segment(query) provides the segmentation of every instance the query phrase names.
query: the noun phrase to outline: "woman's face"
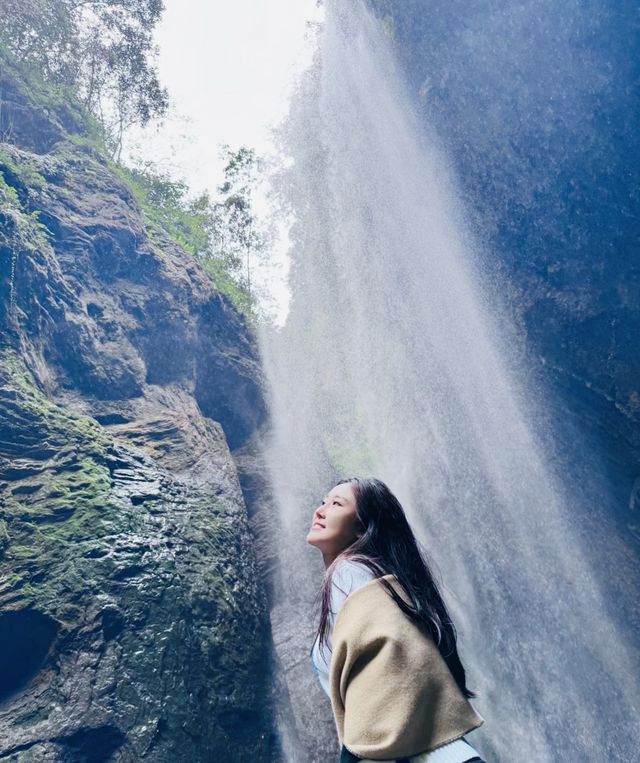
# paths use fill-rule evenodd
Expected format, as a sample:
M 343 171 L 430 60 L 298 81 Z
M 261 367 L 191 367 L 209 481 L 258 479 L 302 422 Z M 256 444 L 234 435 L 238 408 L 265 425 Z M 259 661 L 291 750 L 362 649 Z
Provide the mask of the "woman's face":
M 334 558 L 343 550 L 354 542 L 358 536 L 357 525 L 356 500 L 355 495 L 350 483 L 344 483 L 336 486 L 326 495 L 324 499 L 314 512 L 312 520 L 312 525 L 307 536 L 307 542 L 321 550 L 325 558 Z

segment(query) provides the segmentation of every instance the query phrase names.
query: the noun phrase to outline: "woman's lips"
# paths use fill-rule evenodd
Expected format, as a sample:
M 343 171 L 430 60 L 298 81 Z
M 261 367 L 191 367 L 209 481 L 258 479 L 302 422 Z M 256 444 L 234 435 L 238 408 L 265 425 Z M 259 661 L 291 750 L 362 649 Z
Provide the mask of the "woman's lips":
M 312 526 L 312 530 L 314 528 L 319 528 L 324 529 L 324 525 L 323 525 L 318 522 L 314 522 Z

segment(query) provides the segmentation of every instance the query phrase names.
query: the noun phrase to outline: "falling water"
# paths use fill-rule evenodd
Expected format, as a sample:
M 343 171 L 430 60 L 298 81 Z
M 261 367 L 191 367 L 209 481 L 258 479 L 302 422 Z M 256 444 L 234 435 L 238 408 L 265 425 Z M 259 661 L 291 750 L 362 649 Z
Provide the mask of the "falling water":
M 305 543 L 311 512 L 336 475 L 372 474 L 386 481 L 405 505 L 411 522 L 445 581 L 445 593 L 457 626 L 469 685 L 482 693 L 473 703 L 487 722 L 472 738 L 490 761 L 631 760 L 636 756 L 638 729 L 638 655 L 612 622 L 596 575 L 583 550 L 541 431 L 531 423 L 540 419 L 545 392 L 532 384 L 521 339 L 500 304 L 500 284 L 488 277 L 468 229 L 452 172 L 437 141 L 414 116 L 385 28 L 360 1 L 327 3 L 315 62 L 301 80 L 280 135 L 283 150 L 292 160 L 276 180 L 279 197 L 294 219 L 291 235 L 291 308 L 285 327 L 260 338 L 271 396 L 272 428 L 267 454 L 282 524 L 282 609 L 278 617 L 292 633 L 310 634 L 308 599 L 321 580 L 319 554 Z M 296 656 L 310 674 L 303 645 Z M 305 702 L 291 686 L 293 702 Z

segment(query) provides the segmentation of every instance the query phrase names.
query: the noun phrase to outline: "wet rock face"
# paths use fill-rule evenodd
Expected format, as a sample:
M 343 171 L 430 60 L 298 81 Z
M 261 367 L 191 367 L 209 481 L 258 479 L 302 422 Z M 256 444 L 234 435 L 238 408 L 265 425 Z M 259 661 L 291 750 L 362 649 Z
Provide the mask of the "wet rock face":
M 270 727 L 269 708 L 262 703 L 268 684 L 268 634 L 264 599 L 235 468 L 218 424 L 203 428 L 198 441 L 208 460 L 197 459 L 209 472 L 209 480 L 191 479 L 189 468 L 174 455 L 168 470 L 136 444 L 123 445 L 92 420 L 51 403 L 38 389 L 16 353 L 4 351 L 0 368 L 2 523 L 4 537 L 0 597 L 0 754 L 27 760 L 82 760 L 271 759 L 267 744 Z
M 49 390 L 68 389 L 103 400 L 121 401 L 144 396 L 146 386 L 176 383 L 192 392 L 205 415 L 221 423 L 232 448 L 240 444 L 255 430 L 265 413 L 258 383 L 255 349 L 242 319 L 223 296 L 216 292 L 196 262 L 169 241 L 162 241 L 162 249 L 152 245 L 145 234 L 136 203 L 130 192 L 101 162 L 63 144 L 57 154 L 38 157 L 5 144 L 2 148 L 0 168 L 25 202 L 25 207 L 43 210 L 38 217 L 47 228 L 48 245 L 16 253 L 5 244 L 2 277 L 4 326 L 39 363 L 34 368 L 37 376 L 43 360 L 48 370 L 38 378 Z M 28 186 L 30 176 L 20 176 L 11 168 L 28 165 L 33 176 L 41 179 L 39 187 Z M 14 262 L 13 277 L 7 269 Z
M 195 261 L 157 231 L 151 239 L 132 193 L 93 150 L 69 138 L 76 125 L 72 111 L 39 107 L 12 70 L 0 66 L 0 96 L 15 116 L 11 141 L 0 144 L 0 170 L 14 207 L 4 214 L 0 246 L 0 710 L 0 758 L 12 761 L 276 761 L 273 708 L 268 699 L 271 642 L 266 599 L 236 468 L 229 448 L 244 444 L 265 417 L 254 343 L 241 317 L 215 289 Z M 34 213 L 47 230 L 20 237 L 18 228 Z

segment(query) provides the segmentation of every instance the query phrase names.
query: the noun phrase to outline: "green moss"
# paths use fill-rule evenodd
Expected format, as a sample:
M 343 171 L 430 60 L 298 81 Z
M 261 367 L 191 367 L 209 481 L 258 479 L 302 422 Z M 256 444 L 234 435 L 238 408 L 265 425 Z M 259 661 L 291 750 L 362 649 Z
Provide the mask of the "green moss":
M 17 161 L 15 155 L 1 148 L 0 149 L 0 167 L 3 167 L 20 180 L 27 190 L 35 188 L 42 189 L 47 186 L 47 181 L 36 168 L 34 161 L 26 156 L 22 157 L 20 161 Z
M 110 473 L 107 467 L 92 458 L 83 456 L 78 459 L 73 455 L 61 468 L 60 473 L 45 473 L 43 487 L 38 493 L 22 501 L 16 501 L 11 513 L 15 516 L 19 516 L 21 522 L 31 521 L 38 534 L 64 542 L 73 542 L 89 539 L 100 534 L 100 526 L 96 524 L 96 520 L 105 521 L 109 516 L 109 493 L 111 485 Z
M 100 528 L 96 527 L 96 519 L 105 520 L 108 506 L 111 483 L 110 475 L 107 467 L 88 457 L 82 457 L 78 463 L 80 468 L 76 471 L 70 472 L 66 471 L 51 478 L 47 486 L 47 503 L 53 523 L 59 515 L 65 520 L 45 527 L 41 532 L 60 541 L 79 541 L 89 539 L 99 534 Z
M 4 244 L 10 251 L 16 254 L 20 251 L 34 251 L 48 246 L 48 230 L 38 219 L 39 215 L 37 211 L 30 212 L 23 205 L 15 188 L 6 181 L 5 174 L 0 168 L 0 238 L 0 244 Z
M 18 587 L 22 583 L 24 578 L 22 574 L 16 573 L 8 573 L 3 579 L 3 587 L 8 588 L 8 589 Z
M 207 237 L 204 228 L 205 216 L 190 213 L 180 202 L 187 188 L 182 184 L 155 177 L 149 173 L 144 173 L 118 165 L 112 165 L 112 169 L 129 189 L 136 200 L 143 215 L 146 229 L 151 239 L 161 245 L 163 236 L 167 236 L 187 252 L 194 255 L 199 254 L 206 245 Z
M 21 545 L 15 545 L 15 544 L 11 546 L 10 555 L 11 558 L 19 560 L 22 559 L 31 559 L 34 555 L 34 551 L 33 547 Z
M 0 556 L 4 551 L 4 549 L 8 546 L 10 539 L 7 524 L 4 520 L 0 519 Z
M 9 298 L 10 310 L 15 304 L 15 278 L 17 258 L 21 252 L 41 250 L 48 246 L 48 230 L 39 220 L 39 213 L 35 211 L 29 211 L 22 203 L 16 189 L 6 181 L 4 172 L 0 168 L 0 249 L 5 249 L 8 253 L 10 258 L 9 289 Z
M 25 479 L 36 489 L 2 495 L 1 522 L 7 536 L 1 577 L 5 582 L 5 589 L 16 589 L 22 598 L 44 605 L 54 601 L 61 591 L 71 588 L 81 590 L 86 583 L 75 548 L 78 543 L 91 542 L 113 531 L 118 511 L 110 499 L 111 479 L 106 457 L 113 442 L 94 419 L 69 412 L 49 400 L 38 388 L 23 362 L 12 349 L 2 348 L 0 352 L 0 413 L 7 440 L 13 448 L 22 445 L 36 467 L 40 463 L 40 472 Z M 48 570 L 47 579 L 40 574 L 42 570 Z M 19 481 L 10 484 L 14 490 Z
M 74 445 L 87 455 L 103 459 L 111 441 L 97 421 L 89 417 L 71 413 L 53 403 L 40 391 L 22 360 L 12 348 L 0 347 L 0 381 L 4 390 L 12 396 L 15 406 L 21 410 L 22 420 L 28 421 L 30 429 L 36 434 L 61 449 L 65 446 Z
M 21 586 L 20 591 L 22 596 L 27 602 L 35 604 L 38 600 L 38 592 L 29 582 Z

